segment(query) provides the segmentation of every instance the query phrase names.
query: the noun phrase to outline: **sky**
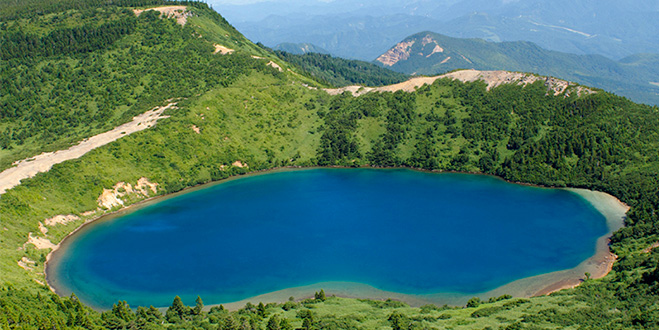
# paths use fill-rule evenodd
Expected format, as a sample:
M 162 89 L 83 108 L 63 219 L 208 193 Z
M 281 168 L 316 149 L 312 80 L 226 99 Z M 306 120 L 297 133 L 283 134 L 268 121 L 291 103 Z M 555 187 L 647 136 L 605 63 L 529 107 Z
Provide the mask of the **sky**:
M 291 2 L 291 0 L 206 0 L 210 3 L 222 5 L 224 4 L 233 5 L 239 5 L 252 4 L 262 2 L 278 2 L 282 3 Z M 327 3 L 335 1 L 333 0 L 315 0 L 315 2 L 323 2 Z

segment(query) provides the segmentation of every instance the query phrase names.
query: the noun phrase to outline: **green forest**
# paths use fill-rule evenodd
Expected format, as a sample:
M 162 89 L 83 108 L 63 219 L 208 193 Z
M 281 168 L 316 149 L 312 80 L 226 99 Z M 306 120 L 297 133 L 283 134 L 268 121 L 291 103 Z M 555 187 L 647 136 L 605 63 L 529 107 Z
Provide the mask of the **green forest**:
M 600 90 L 592 94 L 565 93 L 554 96 L 541 81 L 528 85 L 506 84 L 489 90 L 484 82 L 464 83 L 444 78 L 410 92 L 371 93 L 356 97 L 347 92 L 333 97 L 321 89 L 329 82 L 313 80 L 314 70 L 325 71 L 330 59 L 304 65 L 248 41 L 207 5 L 197 2 L 123 0 L 113 1 L 50 0 L 46 1 L 0 0 L 0 168 L 8 168 L 13 161 L 66 146 L 129 121 L 131 117 L 171 101 L 178 102 L 155 127 L 125 137 L 24 181 L 0 196 L 0 329 L 595 329 L 659 329 L 659 250 L 650 248 L 659 240 L 659 110 Z M 233 176 L 288 166 L 398 167 L 493 174 L 509 181 L 555 187 L 581 187 L 610 193 L 630 206 L 625 227 L 612 235 L 610 248 L 618 257 L 611 272 L 602 279 L 585 278 L 580 286 L 541 297 L 475 297 L 463 306 L 410 306 L 400 301 L 339 298 L 320 289 L 313 297 L 294 297 L 278 303 L 251 303 L 231 312 L 222 306 L 204 306 L 203 296 L 190 306 L 173 296 L 171 306 L 131 306 L 120 300 L 108 311 L 93 310 L 74 296 L 58 297 L 47 287 L 43 268 L 49 251 L 27 243 L 32 234 L 56 244 L 85 222 L 119 209 L 99 206 L 99 195 L 119 182 L 136 183 L 141 177 L 158 184 L 156 194 L 124 196 L 125 205 Z M 132 8 L 184 4 L 190 14 L 184 26 L 151 10 L 136 16 Z M 71 223 L 48 226 L 46 234 L 40 229 L 45 219 L 67 214 L 78 216 Z M 367 70 L 363 75 L 385 82 L 393 76 Z M 353 82 L 360 68 L 336 73 Z M 226 55 L 213 53 L 217 44 L 236 50 Z
M 207 24 L 212 22 L 221 38 L 209 35 L 203 38 L 188 25 L 182 27 L 160 18 L 156 11 L 148 11 L 136 18 L 131 9 L 113 6 L 94 7 L 45 15 L 37 20 L 33 17 L 7 21 L 0 23 L 0 98 L 0 168 L 7 168 L 12 162 L 42 151 L 55 150 L 84 138 L 110 129 L 143 112 L 145 107 L 165 100 L 191 96 L 218 86 L 227 86 L 238 77 L 253 69 L 265 69 L 246 54 L 231 56 L 214 56 L 211 41 L 241 45 L 250 43 L 235 31 L 219 14 L 198 3 L 191 3 L 191 10 L 203 14 Z M 69 6 L 65 1 L 60 6 L 77 8 L 79 3 L 73 0 Z M 157 1 L 136 1 L 136 3 L 162 3 Z M 57 10 L 54 2 L 50 11 Z M 253 46 L 253 52 L 258 51 L 259 47 Z
M 279 57 L 287 62 L 298 66 L 317 80 L 326 84 L 338 87 L 350 85 L 375 86 L 380 86 L 398 83 L 407 80 L 409 77 L 405 74 L 396 72 L 382 68 L 374 64 L 362 61 L 342 59 L 325 54 L 313 53 L 308 53 L 300 55 L 278 50 L 274 53 Z

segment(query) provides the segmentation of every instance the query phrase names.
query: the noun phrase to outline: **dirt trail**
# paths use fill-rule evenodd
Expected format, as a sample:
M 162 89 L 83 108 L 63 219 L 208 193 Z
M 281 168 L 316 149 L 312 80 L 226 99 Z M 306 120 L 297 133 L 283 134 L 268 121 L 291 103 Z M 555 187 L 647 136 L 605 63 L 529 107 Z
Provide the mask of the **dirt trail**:
M 34 157 L 15 162 L 14 166 L 0 173 L 0 194 L 4 194 L 7 190 L 19 185 L 21 180 L 32 177 L 38 173 L 49 171 L 53 165 L 69 160 L 78 158 L 90 151 L 96 148 L 103 146 L 120 138 L 151 127 L 160 119 L 170 117 L 162 115 L 164 111 L 174 106 L 177 103 L 169 103 L 168 105 L 155 108 L 133 118 L 131 122 L 119 126 L 110 131 L 100 134 L 84 140 L 78 144 L 73 146 L 68 149 L 44 153 Z
M 431 84 L 438 79 L 449 78 L 459 80 L 463 82 L 472 82 L 480 80 L 486 82 L 488 90 L 495 87 L 503 84 L 514 83 L 522 85 L 533 83 L 537 81 L 543 81 L 547 87 L 549 91 L 553 91 L 554 95 L 559 95 L 575 84 L 555 78 L 538 76 L 532 74 L 503 71 L 489 71 L 467 70 L 462 70 L 432 77 L 416 77 L 401 83 L 376 88 L 359 86 L 349 86 L 336 89 L 325 89 L 325 91 L 331 95 L 337 95 L 347 91 L 351 92 L 355 96 L 359 96 L 371 92 L 394 92 L 400 90 L 410 92 L 426 84 Z M 592 93 L 593 91 L 584 87 L 577 86 L 576 91 L 578 95 Z

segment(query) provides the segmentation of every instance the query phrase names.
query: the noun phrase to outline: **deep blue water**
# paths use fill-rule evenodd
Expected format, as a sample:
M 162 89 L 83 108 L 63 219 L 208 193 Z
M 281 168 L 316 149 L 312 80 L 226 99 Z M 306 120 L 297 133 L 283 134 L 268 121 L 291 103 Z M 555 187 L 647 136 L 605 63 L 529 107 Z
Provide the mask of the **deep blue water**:
M 175 294 L 191 305 L 199 294 L 206 304 L 231 302 L 282 289 L 328 281 L 362 282 L 383 290 L 411 294 L 454 292 L 467 294 L 487 291 L 520 278 L 574 267 L 595 253 L 595 240 L 608 232 L 604 217 L 578 195 L 567 191 L 510 184 L 496 178 L 481 175 L 428 173 L 406 170 L 345 169 L 315 169 L 265 174 L 240 178 L 163 200 L 117 218 L 98 221 L 75 234 L 54 257 L 49 268 L 49 281 L 62 293 L 74 292 L 86 302 L 99 307 L 107 307 L 121 299 L 135 305 L 169 306 Z

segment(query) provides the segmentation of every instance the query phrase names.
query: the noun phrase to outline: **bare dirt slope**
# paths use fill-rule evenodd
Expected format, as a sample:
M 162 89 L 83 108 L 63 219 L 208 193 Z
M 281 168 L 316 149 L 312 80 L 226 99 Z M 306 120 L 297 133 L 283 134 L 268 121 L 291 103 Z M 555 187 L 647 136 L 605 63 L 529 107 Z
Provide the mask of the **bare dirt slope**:
M 524 85 L 543 80 L 549 91 L 552 91 L 554 95 L 558 95 L 564 92 L 570 93 L 569 87 L 573 87 L 578 95 L 592 93 L 595 91 L 577 85 L 573 83 L 554 78 L 538 76 L 533 74 L 503 71 L 489 71 L 467 70 L 463 70 L 432 77 L 416 77 L 402 83 L 375 88 L 359 86 L 349 86 L 336 89 L 325 89 L 326 92 L 332 95 L 337 95 L 347 91 L 351 92 L 355 96 L 359 96 L 371 92 L 394 92 L 400 90 L 410 92 L 426 84 L 431 84 L 438 79 L 447 78 L 456 79 L 465 82 L 472 82 L 480 80 L 486 82 L 488 90 L 497 86 L 504 84 L 515 83 L 520 85 Z
M 35 157 L 15 162 L 14 166 L 0 173 L 0 194 L 4 194 L 7 190 L 19 185 L 21 180 L 32 177 L 40 172 L 47 172 L 54 165 L 69 160 L 78 158 L 92 150 L 112 142 L 120 138 L 131 134 L 154 126 L 159 119 L 169 117 L 162 115 L 164 111 L 174 106 L 176 103 L 171 103 L 165 106 L 155 108 L 133 118 L 131 122 L 121 125 L 108 132 L 102 133 L 87 139 L 65 150 L 43 153 Z
M 159 12 L 166 17 L 174 17 L 177 21 L 178 24 L 183 25 L 187 24 L 187 18 L 189 14 L 186 6 L 165 6 L 161 7 L 156 7 L 144 9 L 135 9 L 133 10 L 137 17 L 143 12 L 150 10 L 155 10 Z

